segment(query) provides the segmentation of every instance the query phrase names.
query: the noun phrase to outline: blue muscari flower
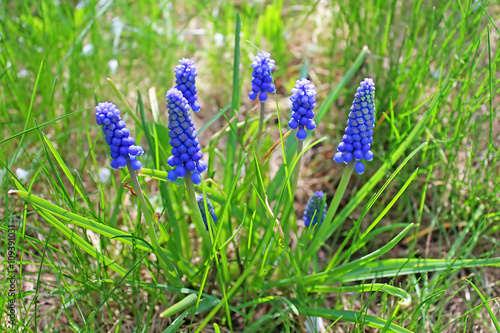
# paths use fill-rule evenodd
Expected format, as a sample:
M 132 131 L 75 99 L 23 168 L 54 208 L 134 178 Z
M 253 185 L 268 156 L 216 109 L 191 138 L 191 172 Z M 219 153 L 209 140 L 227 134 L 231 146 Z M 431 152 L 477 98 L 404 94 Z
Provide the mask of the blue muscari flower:
M 107 102 L 100 102 L 95 108 L 95 115 L 97 124 L 101 126 L 105 135 L 105 139 L 109 146 L 111 151 L 110 155 L 112 159 L 111 166 L 113 169 L 124 168 L 129 160 L 134 170 L 140 170 L 142 167 L 142 163 L 136 158 L 144 153 L 142 146 L 134 145 L 134 138 L 130 137 L 130 131 L 126 128 L 126 124 L 122 120 L 120 116 L 120 111 L 113 103 Z
M 204 204 L 203 195 L 204 194 L 201 194 L 196 198 L 198 206 L 200 210 L 204 224 L 207 230 L 208 230 L 208 222 Z M 217 221 L 217 217 L 212 203 L 210 199 L 207 196 L 206 200 L 206 204 L 208 209 L 208 211 L 211 216 L 214 223 Z
M 188 172 L 191 173 L 191 178 L 194 183 L 199 185 L 201 181 L 200 173 L 207 169 L 207 164 L 201 160 L 203 156 L 192 119 L 189 110 L 189 106 L 187 100 L 183 97 L 182 92 L 175 88 L 171 88 L 166 95 L 169 118 L 169 133 L 172 156 L 168 157 L 168 165 L 176 168 L 168 172 L 168 180 L 174 181 L 178 178 L 185 177 Z
M 326 203 L 324 206 L 323 203 L 324 193 L 321 191 L 316 191 L 311 197 L 308 201 L 305 210 L 303 219 L 306 227 L 308 227 L 312 223 L 314 225 L 319 222 L 320 226 L 326 216 Z
M 183 96 L 187 100 L 193 111 L 198 112 L 201 108 L 197 102 L 197 92 L 195 84 L 196 80 L 195 79 L 198 73 L 193 61 L 187 58 L 182 58 L 184 59 L 179 60 L 179 65 L 176 66 L 175 70 L 176 84 L 176 88 L 181 91 Z
M 314 116 L 313 110 L 315 106 L 317 91 L 316 93 L 315 86 L 308 80 L 304 78 L 296 81 L 295 87 L 291 90 L 292 94 L 290 100 L 292 103 L 292 118 L 289 123 L 289 127 L 292 129 L 298 129 L 296 136 L 299 140 L 303 140 L 306 138 L 307 134 L 304 127 L 310 130 L 314 130 L 316 126 L 315 122 L 312 120 Z
M 267 93 L 275 93 L 275 87 L 272 81 L 271 73 L 275 68 L 275 61 L 270 58 L 270 54 L 266 52 L 261 52 L 255 56 L 254 60 L 251 65 L 253 69 L 252 78 L 252 90 L 249 94 L 249 98 L 254 101 L 258 96 L 260 101 L 262 102 L 266 101 L 268 97 Z
M 348 163 L 354 159 L 356 160 L 355 169 L 358 174 L 363 174 L 365 167 L 361 160 L 372 161 L 374 154 L 370 149 L 373 138 L 373 131 L 375 124 L 375 85 L 372 78 L 366 78 L 360 84 L 358 88 L 349 114 L 348 125 L 345 130 L 345 134 L 338 146 L 334 159 L 338 163 Z

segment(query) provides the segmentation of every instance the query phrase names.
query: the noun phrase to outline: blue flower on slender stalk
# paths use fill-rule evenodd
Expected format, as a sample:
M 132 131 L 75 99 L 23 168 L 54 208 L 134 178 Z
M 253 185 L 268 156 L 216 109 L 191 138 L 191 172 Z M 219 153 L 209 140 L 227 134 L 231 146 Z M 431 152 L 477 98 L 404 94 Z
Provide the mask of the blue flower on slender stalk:
M 208 232 L 208 222 L 205 207 L 204 205 L 203 194 L 201 194 L 196 198 L 198 206 L 200 210 L 205 227 Z M 206 204 L 208 209 L 208 211 L 211 216 L 214 223 L 217 221 L 217 217 L 212 203 L 210 199 L 207 196 L 206 200 Z
M 181 91 L 183 96 L 187 100 L 193 111 L 197 112 L 201 109 L 197 101 L 197 90 L 195 85 L 196 81 L 195 79 L 198 73 L 193 61 L 187 58 L 182 58 L 184 59 L 179 60 L 179 65 L 175 66 L 176 88 Z
M 105 135 L 105 139 L 109 146 L 111 151 L 110 155 L 112 159 L 111 166 L 113 169 L 124 168 L 129 161 L 133 169 L 137 171 L 142 168 L 142 163 L 136 158 L 144 153 L 143 147 L 134 144 L 135 140 L 130 135 L 130 131 L 126 128 L 126 124 L 122 120 L 120 116 L 120 111 L 113 103 L 107 102 L 100 102 L 95 108 L 95 115 L 97 124 L 101 126 Z
M 168 165 L 176 168 L 168 172 L 168 180 L 174 181 L 178 178 L 183 178 L 190 172 L 193 183 L 200 185 L 201 181 L 200 173 L 207 169 L 207 164 L 201 160 L 203 156 L 193 121 L 189 112 L 189 106 L 187 100 L 183 97 L 182 92 L 175 88 L 171 88 L 166 95 L 169 118 L 169 130 L 170 143 L 172 147 L 172 155 L 168 159 Z
M 318 223 L 321 225 L 326 216 L 326 204 L 327 203 L 323 204 L 324 193 L 321 191 L 316 191 L 311 197 L 308 201 L 306 207 L 303 218 L 305 226 L 308 227 L 311 223 L 314 225 Z
M 275 61 L 270 58 L 270 53 L 265 52 L 261 52 L 255 56 L 254 60 L 251 65 L 253 69 L 252 78 L 252 90 L 249 94 L 249 98 L 254 101 L 258 96 L 260 101 L 262 102 L 266 101 L 268 97 L 267 93 L 275 93 L 275 87 L 273 83 L 271 74 L 275 67 Z
M 345 130 L 345 134 L 338 146 L 334 159 L 338 163 L 349 163 L 354 159 L 356 160 L 355 169 L 358 174 L 363 174 L 365 167 L 362 160 L 371 161 L 374 155 L 370 149 L 373 138 L 373 131 L 375 124 L 375 85 L 373 79 L 367 78 L 359 84 L 349 115 L 348 124 Z
M 298 129 L 296 136 L 300 140 L 306 139 L 307 133 L 304 128 L 310 130 L 314 130 L 316 126 L 315 122 L 313 120 L 314 114 L 313 110 L 315 106 L 317 91 L 316 93 L 315 86 L 308 80 L 304 78 L 296 81 L 295 87 L 291 90 L 292 94 L 290 100 L 292 103 L 292 118 L 289 122 L 289 127 L 292 129 Z

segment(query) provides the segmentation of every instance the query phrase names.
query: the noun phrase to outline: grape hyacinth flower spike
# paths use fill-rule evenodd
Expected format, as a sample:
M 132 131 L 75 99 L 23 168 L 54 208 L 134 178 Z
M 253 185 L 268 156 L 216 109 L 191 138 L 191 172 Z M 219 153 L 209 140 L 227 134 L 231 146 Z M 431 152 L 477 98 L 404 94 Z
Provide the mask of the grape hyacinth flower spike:
M 201 194 L 196 198 L 198 206 L 200 210 L 201 214 L 205 227 L 208 232 L 208 221 L 206 212 L 204 204 L 204 199 L 203 194 Z M 217 221 L 217 217 L 212 203 L 210 199 L 207 196 L 206 201 L 206 203 L 208 211 L 214 223 Z
M 252 90 L 249 94 L 249 99 L 254 100 L 258 97 L 261 102 L 266 101 L 268 97 L 267 93 L 275 93 L 275 87 L 273 83 L 271 74 L 275 67 L 275 61 L 270 58 L 270 53 L 265 52 L 261 52 L 255 56 L 254 60 L 251 65 L 253 69 L 252 78 Z
M 137 156 L 141 156 L 144 152 L 141 146 L 134 145 L 134 139 L 130 136 L 130 132 L 121 118 L 119 109 L 112 103 L 106 102 L 100 102 L 95 109 L 95 115 L 97 124 L 102 126 L 106 141 L 110 147 L 112 160 L 111 165 L 113 169 L 123 168 L 127 166 L 130 176 L 130 180 L 133 188 L 136 194 L 137 200 L 145 219 L 147 226 L 146 230 L 150 239 L 153 250 L 159 261 L 160 266 L 163 270 L 168 280 L 172 285 L 181 286 L 181 281 L 174 265 L 160 246 L 155 231 L 153 223 L 153 218 L 146 202 L 144 195 L 140 186 L 136 172 L 142 168 L 141 162 L 137 160 Z
M 183 178 L 189 173 L 192 181 L 199 186 L 201 179 L 200 173 L 207 169 L 207 164 L 201 160 L 203 156 L 192 119 L 189 110 L 189 106 L 187 101 L 179 90 L 175 88 L 171 88 L 166 94 L 169 119 L 169 132 L 172 156 L 168 157 L 168 165 L 176 168 L 168 172 L 168 179 L 173 182 L 178 178 Z
M 200 110 L 200 106 L 197 102 L 198 97 L 197 96 L 196 81 L 195 79 L 198 73 L 193 61 L 187 58 L 182 58 L 184 59 L 179 60 L 179 65 L 175 66 L 176 88 L 181 91 L 183 96 L 188 102 L 194 112 L 198 112 Z
M 350 111 L 345 134 L 342 139 L 337 148 L 338 152 L 334 155 L 334 161 L 338 163 L 348 163 L 356 159 L 355 169 L 358 174 L 363 174 L 365 167 L 362 160 L 369 161 L 373 160 L 373 152 L 370 150 L 373 139 L 373 131 L 375 124 L 375 85 L 373 79 L 367 78 L 360 83 L 358 88 Z
M 315 225 L 319 223 L 321 225 L 326 216 L 326 205 L 323 204 L 324 194 L 322 191 L 316 191 L 310 198 L 307 203 L 303 218 L 305 226 L 309 227 L 310 224 Z
M 289 123 L 289 127 L 292 129 L 298 129 L 296 136 L 301 141 L 306 138 L 307 134 L 304 128 L 310 130 L 314 130 L 316 126 L 315 122 L 313 120 L 314 114 L 313 110 L 315 106 L 317 91 L 316 93 L 315 86 L 308 80 L 304 78 L 296 81 L 295 87 L 291 90 L 292 94 L 290 100 L 292 103 L 292 118 Z
M 111 151 L 110 155 L 112 159 L 111 166 L 113 169 L 124 168 L 129 162 L 133 169 L 137 171 L 142 168 L 142 163 L 136 158 L 144 153 L 142 146 L 134 145 L 135 140 L 130 135 L 130 131 L 126 128 L 126 124 L 122 120 L 120 116 L 120 111 L 113 103 L 107 102 L 100 102 L 95 108 L 95 115 L 97 124 L 101 126 L 105 135 L 105 139 L 109 146 Z
M 256 55 L 251 65 L 253 69 L 252 76 L 252 89 L 249 95 L 250 100 L 255 100 L 258 96 L 261 103 L 258 136 L 262 133 L 264 121 L 265 109 L 265 102 L 268 97 L 268 93 L 275 93 L 275 87 L 271 74 L 275 67 L 275 61 L 271 58 L 269 53 L 265 52 L 261 52 Z
M 172 156 L 169 157 L 167 161 L 168 165 L 175 168 L 168 172 L 168 180 L 173 182 L 179 178 L 185 178 L 185 183 L 188 196 L 188 204 L 194 217 L 194 221 L 200 233 L 202 233 L 204 256 L 208 256 L 211 244 L 207 233 L 201 229 L 205 229 L 202 217 L 197 202 L 193 183 L 198 185 L 201 184 L 201 177 L 200 173 L 206 171 L 208 165 L 201 160 L 203 156 L 189 109 L 190 109 L 188 102 L 183 96 L 181 91 L 176 88 L 170 88 L 166 95 L 169 118 L 169 125 L 168 125 Z

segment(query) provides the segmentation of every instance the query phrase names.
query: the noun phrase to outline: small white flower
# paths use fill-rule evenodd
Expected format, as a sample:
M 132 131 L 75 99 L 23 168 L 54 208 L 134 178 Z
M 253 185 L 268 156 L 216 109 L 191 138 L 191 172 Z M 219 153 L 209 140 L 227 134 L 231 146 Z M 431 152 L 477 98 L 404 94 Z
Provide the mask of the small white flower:
M 88 56 L 92 54 L 94 51 L 94 46 L 91 44 L 85 44 L 82 49 L 82 53 L 84 56 Z
M 99 180 L 103 183 L 105 183 L 109 181 L 110 180 L 111 172 L 108 168 L 103 167 L 98 170 L 98 174 Z
M 29 173 L 29 172 L 23 169 L 19 168 L 17 168 L 15 172 L 16 176 L 20 181 L 24 181 L 27 180 Z
M 29 71 L 27 69 L 23 68 L 24 69 L 20 69 L 17 76 L 19 77 L 17 78 L 23 78 L 28 76 L 29 75 Z
M 222 47 L 224 44 L 224 36 L 220 33 L 216 33 L 214 36 L 214 42 L 217 47 Z
M 110 70 L 113 74 L 117 72 L 118 66 L 118 61 L 115 59 L 113 59 L 108 62 L 108 66 Z

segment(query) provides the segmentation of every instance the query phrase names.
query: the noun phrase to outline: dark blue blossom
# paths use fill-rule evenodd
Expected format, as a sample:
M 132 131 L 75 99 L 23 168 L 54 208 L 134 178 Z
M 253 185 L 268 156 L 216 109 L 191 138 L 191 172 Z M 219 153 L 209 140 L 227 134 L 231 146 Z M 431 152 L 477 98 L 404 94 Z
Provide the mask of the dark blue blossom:
M 289 127 L 292 129 L 298 129 L 296 136 L 299 140 L 303 140 L 306 138 L 307 134 L 304 128 L 310 130 L 314 130 L 316 126 L 315 122 L 313 120 L 314 114 L 313 110 L 315 106 L 317 91 L 316 93 L 315 86 L 308 80 L 304 78 L 296 81 L 295 87 L 291 90 L 292 94 L 290 100 L 292 103 L 292 118 L 289 122 Z
M 319 222 L 320 226 L 326 216 L 326 203 L 323 202 L 324 194 L 322 191 L 316 191 L 311 197 L 308 201 L 305 210 L 303 219 L 306 227 L 308 227 L 312 223 L 314 225 Z
M 365 167 L 362 160 L 371 161 L 374 155 L 370 149 L 373 138 L 373 131 L 375 124 L 375 85 L 372 78 L 366 78 L 357 89 L 353 103 L 349 114 L 348 125 L 345 130 L 345 134 L 338 146 L 334 159 L 338 163 L 348 163 L 356 159 L 355 169 L 358 174 L 363 174 Z
M 200 194 L 196 199 L 206 229 L 208 230 L 208 222 L 205 207 L 204 205 L 203 194 Z M 208 211 L 211 216 L 214 223 L 217 221 L 217 217 L 212 203 L 210 199 L 207 196 L 206 200 L 206 204 L 208 209 Z
M 181 91 L 183 96 L 187 100 L 193 111 L 197 112 L 201 109 L 197 101 L 197 90 L 195 84 L 196 80 L 195 79 L 198 73 L 193 61 L 187 58 L 182 58 L 184 59 L 179 60 L 179 65 L 176 66 L 175 70 L 176 84 L 176 88 Z
M 261 52 L 255 56 L 254 60 L 251 65 L 253 69 L 252 78 L 252 90 L 249 94 L 249 98 L 254 101 L 258 95 L 260 102 L 266 101 L 268 97 L 267 93 L 275 93 L 275 87 L 273 83 L 271 74 L 275 67 L 275 61 L 270 58 L 270 54 L 266 52 Z
M 207 164 L 201 160 L 203 156 L 191 116 L 189 112 L 189 106 L 187 100 L 183 97 L 182 92 L 175 88 L 171 88 L 166 95 L 169 118 L 169 130 L 170 143 L 172 147 L 172 155 L 168 159 L 168 165 L 175 168 L 168 172 L 168 180 L 174 181 L 178 178 L 184 178 L 186 174 L 191 173 L 191 178 L 194 184 L 201 184 L 201 178 L 200 173 L 207 169 Z
M 142 163 L 136 158 L 144 153 L 142 146 L 134 145 L 135 141 L 133 137 L 130 137 L 130 131 L 126 128 L 126 124 L 122 120 L 120 116 L 120 111 L 113 103 L 107 102 L 100 102 L 95 108 L 95 115 L 97 124 L 101 126 L 105 135 L 105 139 L 109 146 L 111 151 L 110 155 L 112 159 L 111 166 L 114 169 L 122 168 L 126 166 L 129 161 L 131 164 L 133 169 L 137 171 L 142 168 Z

